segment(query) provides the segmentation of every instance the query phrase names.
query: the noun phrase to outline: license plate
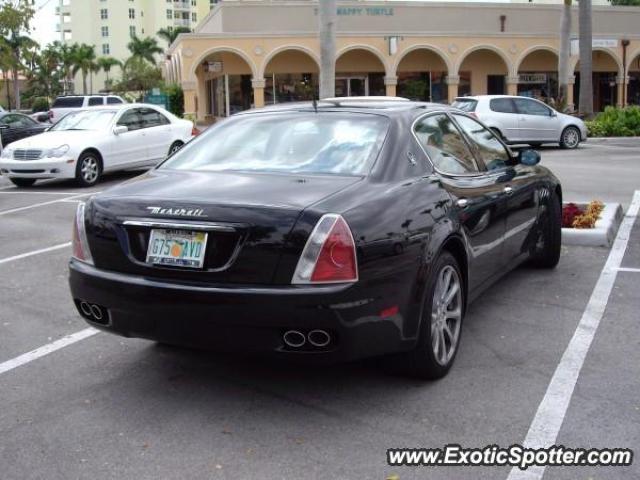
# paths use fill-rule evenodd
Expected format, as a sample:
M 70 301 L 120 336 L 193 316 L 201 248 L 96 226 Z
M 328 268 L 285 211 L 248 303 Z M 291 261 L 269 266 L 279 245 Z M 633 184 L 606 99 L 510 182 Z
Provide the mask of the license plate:
M 150 235 L 149 243 L 146 261 L 150 264 L 192 268 L 202 268 L 204 263 L 207 239 L 207 233 L 203 232 L 176 230 L 153 229 Z

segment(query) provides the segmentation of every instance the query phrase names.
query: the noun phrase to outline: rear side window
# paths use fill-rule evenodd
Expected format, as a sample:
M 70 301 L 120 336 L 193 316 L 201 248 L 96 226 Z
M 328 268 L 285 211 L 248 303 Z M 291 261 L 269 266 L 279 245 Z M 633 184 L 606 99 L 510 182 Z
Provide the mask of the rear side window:
M 152 109 L 140 109 L 143 121 L 143 128 L 147 128 L 165 125 L 170 123 L 168 119 L 157 111 Z
M 104 100 L 103 97 L 90 97 L 88 101 L 88 106 L 99 106 L 104 104 Z
M 108 97 L 107 100 L 107 104 L 122 104 L 123 102 L 122 100 L 116 97 Z
M 52 108 L 80 108 L 83 106 L 83 102 L 84 98 L 82 97 L 59 97 L 53 102 Z
M 519 112 L 520 113 L 525 115 L 550 116 L 551 110 L 544 105 L 534 100 L 519 98 L 515 99 L 515 103 Z
M 458 98 L 452 105 L 452 106 L 461 110 L 465 112 L 475 112 L 478 102 L 472 99 L 462 99 Z
M 475 173 L 479 171 L 477 164 L 461 133 L 446 114 L 437 114 L 425 117 L 417 122 L 414 131 L 417 138 L 437 170 L 451 174 L 460 174 Z
M 496 99 L 492 99 L 490 102 L 490 109 L 495 112 L 502 113 L 516 113 L 516 109 L 513 100 L 509 98 L 500 98 Z

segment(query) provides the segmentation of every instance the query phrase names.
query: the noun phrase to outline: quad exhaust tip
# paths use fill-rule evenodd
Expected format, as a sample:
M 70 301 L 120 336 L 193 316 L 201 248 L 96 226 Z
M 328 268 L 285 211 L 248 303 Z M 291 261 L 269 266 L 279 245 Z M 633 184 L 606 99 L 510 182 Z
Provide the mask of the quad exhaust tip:
M 88 319 L 97 323 L 104 324 L 108 323 L 105 318 L 106 309 L 96 304 L 91 304 L 85 301 L 80 301 L 79 306 L 81 311 Z
M 302 331 L 294 330 L 290 330 L 284 333 L 283 340 L 286 345 L 291 348 L 298 349 L 306 345 L 307 343 L 314 347 L 320 348 L 327 347 L 331 342 L 331 336 L 327 331 L 316 329 L 310 331 L 306 336 Z

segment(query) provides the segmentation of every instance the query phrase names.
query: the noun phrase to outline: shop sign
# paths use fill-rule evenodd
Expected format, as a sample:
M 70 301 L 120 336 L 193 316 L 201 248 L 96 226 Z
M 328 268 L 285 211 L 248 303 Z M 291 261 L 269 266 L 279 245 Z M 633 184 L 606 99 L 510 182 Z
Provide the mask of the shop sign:
M 394 7 L 339 7 L 337 10 L 337 16 L 368 16 L 370 17 L 375 16 L 394 16 Z M 318 8 L 314 8 L 315 15 L 318 15 Z
M 519 74 L 519 78 L 518 82 L 521 84 L 542 84 L 547 82 L 547 74 L 528 73 L 526 74 Z
M 205 72 L 211 72 L 218 73 L 223 71 L 223 62 L 221 61 L 209 61 L 204 63 L 204 68 Z
M 618 39 L 592 39 L 592 48 L 618 48 Z M 579 39 L 571 39 L 571 55 L 579 55 Z

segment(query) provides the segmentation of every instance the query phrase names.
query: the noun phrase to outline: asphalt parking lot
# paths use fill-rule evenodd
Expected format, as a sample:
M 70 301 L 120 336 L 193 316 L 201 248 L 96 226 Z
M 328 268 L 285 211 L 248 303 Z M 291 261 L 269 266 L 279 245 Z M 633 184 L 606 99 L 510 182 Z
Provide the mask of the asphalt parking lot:
M 0 406 L 0 479 L 165 479 L 204 478 L 227 479 L 384 479 L 394 474 L 400 479 L 507 479 L 511 470 L 504 467 L 387 467 L 386 450 L 395 447 L 439 447 L 456 442 L 466 447 L 507 446 L 525 441 L 532 423 L 561 421 L 556 443 L 571 447 L 624 447 L 636 449 L 640 446 L 640 335 L 638 331 L 640 264 L 640 221 L 626 220 L 631 232 L 620 238 L 620 270 L 605 269 L 609 249 L 564 246 L 560 264 L 554 272 L 521 268 L 506 276 L 472 305 L 466 318 L 460 353 L 450 374 L 440 382 L 426 383 L 390 375 L 375 361 L 311 369 L 277 362 L 175 348 L 90 331 L 74 309 L 66 284 L 71 225 L 77 202 L 134 174 L 111 175 L 93 189 L 82 190 L 67 182 L 43 182 L 28 190 L 18 190 L 0 176 Z M 542 160 L 563 180 L 565 200 L 618 201 L 628 208 L 636 190 L 640 190 L 640 140 L 606 143 L 593 142 L 572 153 L 545 147 Z M 574 388 L 564 382 L 559 389 L 570 401 L 566 411 L 553 410 L 552 415 L 539 417 L 539 406 L 548 399 L 548 391 L 576 332 L 593 336 Z M 547 467 L 544 479 L 640 479 L 640 463 L 628 467 Z M 84 330 L 84 336 L 48 354 L 26 354 Z M 583 322 L 594 302 L 603 309 L 596 324 Z M 609 295 L 602 299 L 602 280 L 615 279 Z

